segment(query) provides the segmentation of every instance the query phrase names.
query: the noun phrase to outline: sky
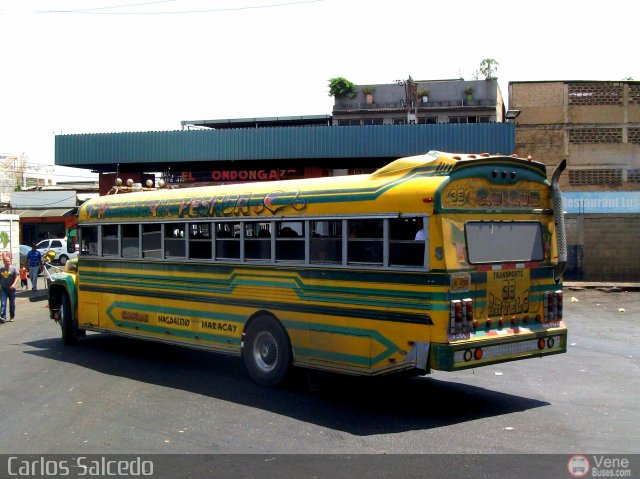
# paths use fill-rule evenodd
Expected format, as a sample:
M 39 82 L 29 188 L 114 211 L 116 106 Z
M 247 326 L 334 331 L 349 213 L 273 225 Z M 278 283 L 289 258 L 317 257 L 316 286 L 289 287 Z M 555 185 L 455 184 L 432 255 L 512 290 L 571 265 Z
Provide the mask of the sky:
M 503 96 L 507 102 L 509 81 L 564 80 L 640 80 L 640 63 L 635 55 L 640 4 L 625 0 L 610 0 L 598 3 L 575 0 L 221 0 L 0 0 L 0 154 L 27 155 L 29 163 L 55 164 L 54 135 L 69 134 L 179 130 L 181 120 L 194 120 L 330 114 L 334 100 L 328 96 L 328 80 L 339 75 L 357 84 L 392 83 L 399 79 L 429 80 L 463 78 L 471 81 L 483 58 L 498 60 L 497 76 Z M 86 170 L 64 169 L 62 175 L 75 176 L 86 176 Z

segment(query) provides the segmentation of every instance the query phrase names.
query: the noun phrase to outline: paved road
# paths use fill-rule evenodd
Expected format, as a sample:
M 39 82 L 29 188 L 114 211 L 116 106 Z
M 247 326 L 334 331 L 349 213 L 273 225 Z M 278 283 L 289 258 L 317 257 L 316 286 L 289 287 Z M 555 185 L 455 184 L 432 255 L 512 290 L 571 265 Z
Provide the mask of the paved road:
M 4 410 L 0 438 L 1 453 L 241 453 L 482 453 L 598 453 L 637 454 L 640 442 L 639 369 L 640 293 L 610 293 L 588 290 L 565 293 L 565 317 L 570 329 L 569 354 L 504 364 L 456 373 L 436 373 L 426 378 L 397 380 L 364 380 L 329 377 L 315 382 L 320 390 L 310 391 L 302 375 L 284 389 L 268 390 L 251 383 L 237 359 L 188 349 L 91 333 L 76 347 L 63 347 L 57 326 L 48 318 L 45 296 L 20 292 L 17 321 L 0 326 L 0 402 Z

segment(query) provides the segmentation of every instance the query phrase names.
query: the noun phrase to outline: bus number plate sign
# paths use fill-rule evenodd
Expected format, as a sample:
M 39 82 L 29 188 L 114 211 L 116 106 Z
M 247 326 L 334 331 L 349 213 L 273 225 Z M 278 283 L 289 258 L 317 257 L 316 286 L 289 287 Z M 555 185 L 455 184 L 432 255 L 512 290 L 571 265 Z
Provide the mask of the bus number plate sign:
M 498 317 L 526 313 L 529 311 L 530 276 L 528 269 L 518 269 L 514 270 L 506 270 L 492 271 L 488 273 L 488 294 L 487 301 L 489 317 Z
M 470 274 L 466 273 L 454 273 L 451 277 L 451 286 L 450 288 L 452 292 L 464 292 L 469 291 L 470 285 L 471 283 Z

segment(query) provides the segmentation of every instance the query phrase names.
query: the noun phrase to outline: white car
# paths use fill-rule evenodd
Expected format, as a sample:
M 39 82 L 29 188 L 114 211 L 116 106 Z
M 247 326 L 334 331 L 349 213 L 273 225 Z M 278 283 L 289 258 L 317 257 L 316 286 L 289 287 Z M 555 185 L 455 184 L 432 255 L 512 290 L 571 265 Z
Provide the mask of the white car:
M 53 251 L 55 254 L 52 261 L 54 263 L 59 263 L 64 266 L 68 260 L 77 257 L 77 246 L 73 243 L 68 243 L 66 239 L 62 238 L 63 239 L 49 239 L 41 241 L 36 245 L 36 249 L 41 252 L 43 258 L 49 251 Z

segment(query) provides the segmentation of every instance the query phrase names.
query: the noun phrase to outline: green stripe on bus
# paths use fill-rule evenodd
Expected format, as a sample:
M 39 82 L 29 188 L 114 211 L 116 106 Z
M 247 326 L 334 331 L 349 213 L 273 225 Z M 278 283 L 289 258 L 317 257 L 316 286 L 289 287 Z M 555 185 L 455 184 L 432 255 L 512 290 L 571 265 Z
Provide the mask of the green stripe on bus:
M 193 303 L 244 307 L 250 309 L 271 311 L 276 310 L 295 312 L 303 314 L 313 314 L 375 320 L 381 321 L 429 325 L 433 324 L 430 316 L 426 314 L 399 313 L 381 310 L 376 310 L 357 308 L 345 308 L 338 306 L 333 307 L 314 305 L 305 305 L 272 301 L 263 301 L 244 298 L 211 298 L 195 296 L 187 300 Z M 135 296 L 160 299 L 185 300 L 183 295 L 160 291 L 130 290 L 125 293 Z M 89 285 L 83 285 L 81 289 L 89 292 L 106 293 L 123 295 L 123 288 L 113 288 L 97 287 Z

